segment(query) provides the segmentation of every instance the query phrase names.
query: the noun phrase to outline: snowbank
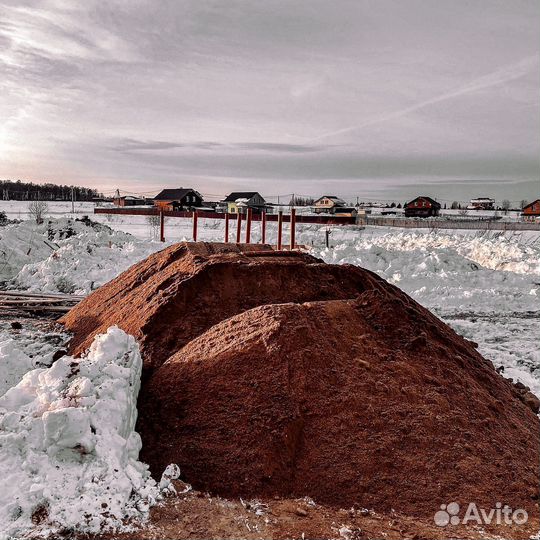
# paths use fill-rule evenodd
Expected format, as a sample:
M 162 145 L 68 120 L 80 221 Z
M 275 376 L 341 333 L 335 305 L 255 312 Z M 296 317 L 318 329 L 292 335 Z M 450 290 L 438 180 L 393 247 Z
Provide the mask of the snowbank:
M 52 364 L 55 353 L 66 346 L 70 338 L 68 334 L 64 332 L 45 331 L 32 324 L 25 324 L 23 329 L 19 330 L 12 329 L 9 323 L 0 321 L 0 397 L 9 389 L 19 383 L 26 372 L 39 367 L 48 367 Z
M 25 222 L 0 230 L 0 278 L 5 280 L 13 278 L 12 286 L 16 288 L 42 292 L 55 292 L 85 294 L 95 289 L 110 280 L 136 262 L 145 258 L 153 252 L 163 248 L 161 243 L 138 240 L 128 233 L 113 230 L 105 225 L 68 219 L 58 219 L 39 226 L 31 222 Z
M 518 237 L 501 236 L 496 238 L 472 237 L 441 233 L 428 234 L 399 232 L 380 235 L 359 234 L 355 241 L 344 241 L 330 249 L 316 247 L 313 251 L 327 262 L 356 264 L 370 269 L 401 288 L 431 310 L 439 308 L 439 314 L 454 310 L 493 311 L 498 312 L 502 310 L 523 311 L 537 309 L 538 279 L 540 272 L 540 246 L 524 244 Z
M 37 526 L 42 533 L 62 529 L 95 532 L 119 526 L 126 519 L 144 517 L 149 507 L 158 497 L 159 491 L 146 466 L 137 460 L 142 441 L 135 430 L 137 413 L 136 402 L 140 384 L 142 361 L 135 339 L 116 327 L 111 327 L 106 334 L 97 336 L 87 354 L 79 360 L 66 355 L 47 368 L 34 369 L 26 373 L 20 382 L 0 397 L 0 475 L 3 480 L 3 488 L 0 492 L 0 537 L 19 536 Z
M 28 371 L 32 370 L 35 366 L 32 358 L 19 348 L 14 340 L 9 339 L 0 342 L 0 395 L 2 395 L 13 386 L 17 384 Z
M 5 281 L 13 278 L 25 264 L 48 257 L 56 248 L 55 244 L 49 241 L 44 235 L 46 228 L 43 226 L 39 226 L 32 222 L 28 221 L 23 223 L 10 225 L 0 228 L 0 281 Z

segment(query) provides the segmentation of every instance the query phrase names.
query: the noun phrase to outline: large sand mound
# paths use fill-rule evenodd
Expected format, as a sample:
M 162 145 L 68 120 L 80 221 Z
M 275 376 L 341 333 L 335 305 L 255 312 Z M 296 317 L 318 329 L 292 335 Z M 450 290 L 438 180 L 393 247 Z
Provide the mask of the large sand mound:
M 180 243 L 153 255 L 132 267 L 88 297 L 61 320 L 75 335 L 70 345 L 72 353 L 79 354 L 89 347 L 95 335 L 104 332 L 112 325 L 116 325 L 137 338 L 141 346 L 146 369 L 157 367 L 180 348 L 218 322 L 256 306 L 277 303 L 352 298 L 359 292 L 379 286 L 383 281 L 374 274 L 349 265 L 328 265 L 309 255 L 297 252 L 274 252 L 269 246 L 197 243 Z
M 491 363 L 480 356 L 475 347 L 399 290 L 359 267 L 326 265 L 309 256 L 242 252 L 238 248 L 183 245 L 156 254 L 97 291 L 64 318 L 69 328 L 75 331 L 74 348 L 82 349 L 94 333 L 113 323 L 140 338 L 148 371 L 139 400 L 139 430 L 143 439 L 142 457 L 158 475 L 169 462 L 179 463 L 185 479 L 200 488 L 224 495 L 306 495 L 329 504 L 348 506 L 353 504 L 431 517 L 443 502 L 475 503 L 489 509 L 499 502 L 537 514 L 540 441 L 538 420 L 513 385 L 496 373 Z

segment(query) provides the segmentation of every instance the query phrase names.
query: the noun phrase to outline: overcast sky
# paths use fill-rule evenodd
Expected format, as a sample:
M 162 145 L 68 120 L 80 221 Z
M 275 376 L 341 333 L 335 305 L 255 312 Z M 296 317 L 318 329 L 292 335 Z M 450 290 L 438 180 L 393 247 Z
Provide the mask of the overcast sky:
M 292 193 L 318 195 L 328 192 L 350 197 L 404 200 L 420 193 L 450 200 L 485 195 L 516 200 L 540 197 L 540 6 L 537 0 L 371 0 L 139 1 L 110 2 L 85 0 L 0 2 L 0 177 L 90 185 L 105 190 L 153 191 L 162 187 L 194 187 L 206 195 L 220 196 L 234 189 L 250 188 L 269 196 Z

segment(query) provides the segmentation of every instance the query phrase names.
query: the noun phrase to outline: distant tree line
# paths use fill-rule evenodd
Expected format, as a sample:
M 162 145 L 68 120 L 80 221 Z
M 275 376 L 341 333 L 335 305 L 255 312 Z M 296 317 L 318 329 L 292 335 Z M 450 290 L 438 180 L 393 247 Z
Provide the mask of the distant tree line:
M 71 201 L 72 195 L 76 201 L 89 201 L 96 197 L 103 197 L 96 189 L 77 186 L 59 185 L 50 183 L 42 184 L 37 184 L 30 182 L 24 182 L 20 180 L 0 180 L 0 195 L 2 200 L 8 200 L 31 201 L 35 200 L 48 201 Z
M 315 201 L 315 199 L 311 197 L 304 197 L 293 195 L 289 203 L 289 206 L 308 206 L 312 205 Z

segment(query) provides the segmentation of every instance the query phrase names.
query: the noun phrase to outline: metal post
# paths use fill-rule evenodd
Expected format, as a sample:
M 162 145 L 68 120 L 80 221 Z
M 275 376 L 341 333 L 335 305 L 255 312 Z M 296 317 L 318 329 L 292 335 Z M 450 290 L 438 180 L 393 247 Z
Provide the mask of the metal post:
M 281 209 L 278 213 L 278 223 L 277 244 L 277 249 L 280 250 L 282 249 L 282 237 L 283 217 L 283 212 Z
M 290 249 L 293 250 L 295 249 L 295 238 L 296 216 L 296 210 L 295 208 L 291 208 L 290 221 Z
M 196 242 L 197 242 L 197 232 L 198 218 L 198 214 L 196 210 L 194 211 L 193 212 L 193 241 Z
M 229 215 L 228 211 L 225 215 L 225 243 L 228 243 L 229 239 Z
M 165 242 L 164 229 L 165 219 L 163 209 L 161 209 L 160 212 L 160 240 L 161 242 Z
M 252 221 L 252 208 L 247 208 L 246 232 L 245 236 L 245 240 L 246 244 L 249 244 L 250 242 L 251 225 Z
M 261 243 L 264 244 L 266 243 L 266 211 L 262 211 L 261 218 Z
M 237 214 L 237 225 L 236 238 L 236 242 L 238 245 L 241 241 L 241 227 L 242 215 L 239 211 Z
M 325 233 L 325 247 L 328 248 L 329 248 L 329 243 L 330 229 L 328 228 L 326 228 Z

